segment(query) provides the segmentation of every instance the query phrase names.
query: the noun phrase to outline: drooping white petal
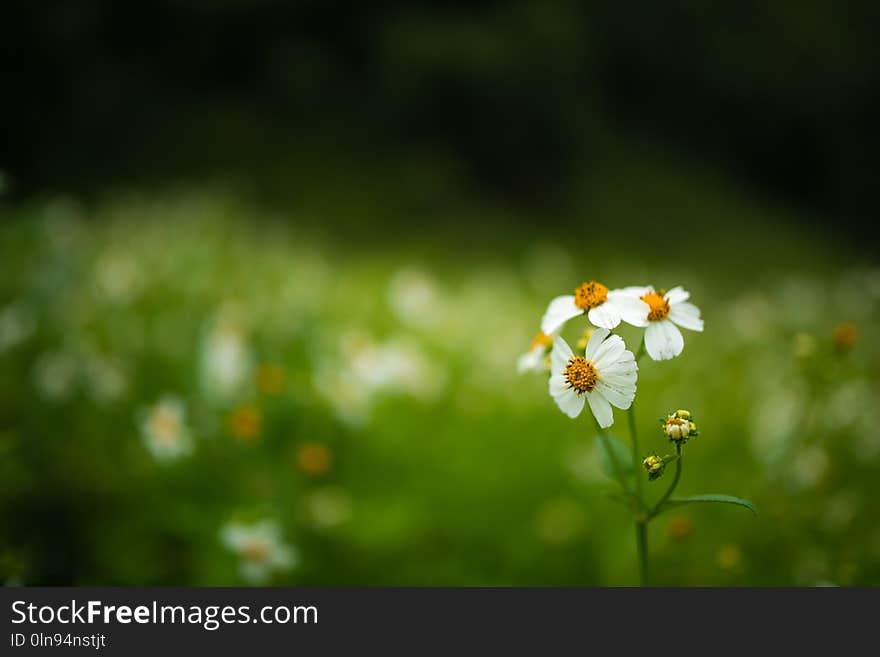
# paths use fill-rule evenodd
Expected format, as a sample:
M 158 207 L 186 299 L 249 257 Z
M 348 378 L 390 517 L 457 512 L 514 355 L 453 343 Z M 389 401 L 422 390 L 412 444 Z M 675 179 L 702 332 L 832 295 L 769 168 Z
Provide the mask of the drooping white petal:
M 650 323 L 645 332 L 645 346 L 650 357 L 655 361 L 672 359 L 680 354 L 684 345 L 683 337 L 679 329 L 670 321 L 667 319 Z
M 565 369 L 569 361 L 573 356 L 573 352 L 567 343 L 560 336 L 554 336 L 553 345 L 551 353 L 551 375 L 561 374 Z
M 607 329 L 601 328 L 593 332 L 587 344 L 585 351 L 585 356 L 588 360 L 593 361 L 598 350 L 601 344 L 610 333 Z
M 604 303 L 589 310 L 588 313 L 588 319 L 593 325 L 600 328 L 613 329 L 620 323 L 621 317 L 617 307 L 612 303 L 606 300 Z
M 571 418 L 575 418 L 580 414 L 583 409 L 585 401 L 583 395 L 578 395 L 569 385 L 562 374 L 553 374 L 549 380 L 549 391 L 560 410 Z
M 575 303 L 575 298 L 572 294 L 554 298 L 550 303 L 541 321 L 541 329 L 543 333 L 550 335 L 558 331 L 565 322 L 574 317 L 584 312 Z
M 630 407 L 634 399 L 636 388 L 635 384 L 618 386 L 612 385 L 608 382 L 600 379 L 597 383 L 595 391 L 599 392 L 612 404 L 617 407 L 625 410 Z
M 587 394 L 587 397 L 590 408 L 600 427 L 605 428 L 610 427 L 613 423 L 613 413 L 610 405 L 607 399 L 595 388 L 592 392 Z
M 700 317 L 700 311 L 698 307 L 688 302 L 679 302 L 670 306 L 669 319 L 676 324 L 684 328 L 696 331 L 703 331 L 704 325 L 703 321 Z
M 691 294 L 680 286 L 676 286 L 667 292 L 665 296 L 666 300 L 671 304 L 675 304 L 686 301 Z
M 641 327 L 646 326 L 648 322 L 647 317 L 650 310 L 650 306 L 638 297 L 625 294 L 614 295 L 613 298 L 609 292 L 609 297 L 606 304 L 613 304 L 622 320 L 634 326 Z

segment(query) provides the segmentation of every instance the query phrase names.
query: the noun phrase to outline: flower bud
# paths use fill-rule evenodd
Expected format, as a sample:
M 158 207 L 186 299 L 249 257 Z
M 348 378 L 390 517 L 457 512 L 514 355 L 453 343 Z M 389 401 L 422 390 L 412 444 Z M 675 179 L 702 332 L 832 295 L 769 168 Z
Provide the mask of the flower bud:
M 643 461 L 643 465 L 648 475 L 649 480 L 653 481 L 663 475 L 665 468 L 665 463 L 663 459 L 655 454 L 647 456 Z
M 687 410 L 679 409 L 662 421 L 662 428 L 665 434 L 670 440 L 679 444 L 684 444 L 691 437 L 698 435 L 697 425 L 692 419 L 691 413 Z

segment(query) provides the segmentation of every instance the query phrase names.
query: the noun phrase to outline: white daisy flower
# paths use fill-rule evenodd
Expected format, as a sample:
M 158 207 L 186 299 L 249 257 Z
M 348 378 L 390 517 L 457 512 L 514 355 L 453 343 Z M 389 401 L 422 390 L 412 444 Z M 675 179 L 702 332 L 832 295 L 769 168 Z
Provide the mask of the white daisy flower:
M 635 396 L 638 368 L 633 353 L 627 350 L 623 340 L 618 335 L 611 335 L 607 329 L 597 329 L 590 338 L 585 349 L 585 356 L 575 356 L 566 341 L 559 337 L 555 337 L 551 354 L 551 375 L 549 381 L 549 392 L 561 410 L 571 418 L 578 417 L 587 401 L 601 428 L 607 428 L 613 424 L 612 404 L 621 409 L 629 409 Z
M 553 342 L 553 337 L 542 332 L 539 332 L 526 352 L 519 357 L 517 361 L 517 371 L 520 375 L 526 372 L 542 372 L 546 370 L 546 359 L 547 353 Z
M 293 547 L 282 542 L 280 529 L 276 523 L 270 520 L 264 520 L 250 525 L 237 522 L 230 522 L 221 529 L 221 539 L 224 545 L 238 555 L 241 560 L 240 575 L 251 584 L 260 584 L 266 581 L 273 571 L 287 570 L 296 565 L 297 553 Z
M 668 360 L 678 356 L 683 350 L 684 340 L 679 327 L 696 331 L 703 331 L 704 324 L 700 316 L 700 309 L 687 301 L 690 294 L 679 285 L 665 293 L 662 289 L 657 291 L 652 287 L 633 286 L 620 291 L 631 298 L 638 298 L 646 304 L 647 310 L 637 322 L 629 322 L 636 326 L 646 327 L 645 336 L 645 345 L 648 355 L 655 361 Z
M 647 306 L 637 298 L 618 290 L 609 291 L 607 287 L 595 281 L 591 281 L 582 284 L 575 290 L 575 294 L 556 297 L 550 303 L 542 319 L 541 326 L 542 332 L 549 335 L 556 333 L 568 320 L 585 313 L 592 324 L 600 328 L 613 329 L 623 320 L 636 326 L 648 311 Z
M 174 460 L 191 452 L 192 448 L 192 439 L 186 423 L 186 411 L 183 401 L 173 396 L 164 396 L 153 406 L 140 412 L 138 422 L 146 447 L 157 460 L 164 461 Z

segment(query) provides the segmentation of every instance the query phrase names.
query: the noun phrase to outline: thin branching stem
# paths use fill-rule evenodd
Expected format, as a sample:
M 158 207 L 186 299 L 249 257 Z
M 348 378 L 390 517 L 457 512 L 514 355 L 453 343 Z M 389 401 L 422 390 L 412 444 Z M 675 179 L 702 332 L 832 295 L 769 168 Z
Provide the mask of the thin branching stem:
M 649 520 L 657 515 L 663 506 L 673 493 L 680 479 L 682 469 L 681 446 L 680 444 L 676 444 L 676 458 L 675 463 L 676 467 L 674 477 L 669 487 L 653 508 L 648 515 Z

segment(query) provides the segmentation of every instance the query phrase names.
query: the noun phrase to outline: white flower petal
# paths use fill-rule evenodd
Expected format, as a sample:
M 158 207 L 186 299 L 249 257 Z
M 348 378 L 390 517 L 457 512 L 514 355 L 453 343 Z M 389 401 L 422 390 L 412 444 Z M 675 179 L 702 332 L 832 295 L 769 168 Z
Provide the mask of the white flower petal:
M 576 418 L 582 411 L 585 401 L 582 395 L 578 395 L 569 385 L 562 374 L 550 376 L 549 383 L 549 388 L 550 394 L 558 406 L 565 414 L 571 418 Z
M 621 319 L 620 313 L 612 302 L 607 301 L 602 304 L 593 308 L 588 311 L 588 319 L 593 325 L 600 328 L 613 329 L 620 323 Z
M 573 352 L 565 340 L 558 336 L 554 336 L 553 347 L 551 353 L 551 373 L 554 375 L 561 374 L 565 369 L 569 361 L 573 356 Z
M 625 344 L 620 336 L 616 335 L 610 335 L 594 351 L 590 359 L 595 367 L 600 371 L 605 367 L 613 364 L 623 357 L 625 350 L 626 352 Z
M 693 304 L 686 302 L 680 302 L 675 304 L 671 304 L 669 318 L 674 323 L 684 328 L 696 331 L 703 331 L 704 325 L 703 321 L 700 317 L 700 310 Z
M 603 373 L 600 380 L 614 387 L 620 388 L 635 387 L 637 380 L 637 370 L 633 369 L 626 372 L 614 373 Z
M 598 423 L 601 428 L 605 428 L 610 427 L 613 423 L 613 413 L 610 405 L 608 401 L 597 389 L 587 395 L 588 401 L 592 412 Z
M 637 296 L 619 295 L 612 297 L 609 292 L 609 299 L 606 304 L 610 303 L 614 305 L 622 320 L 634 326 L 641 327 L 647 326 L 648 321 L 647 318 L 651 307 Z
M 609 298 L 618 297 L 622 297 L 639 298 L 654 290 L 651 286 L 629 286 L 609 291 L 608 296 Z
M 680 331 L 671 321 L 667 319 L 650 323 L 645 332 L 645 346 L 650 357 L 655 361 L 672 359 L 682 353 L 684 342 Z
M 600 379 L 597 383 L 595 391 L 599 392 L 612 404 L 617 407 L 625 410 L 629 408 L 633 402 L 636 390 L 636 384 L 612 385 L 606 380 Z
M 601 328 L 593 332 L 587 344 L 585 351 L 585 356 L 588 360 L 593 361 L 598 350 L 601 344 L 610 333 L 607 329 Z
M 543 369 L 544 355 L 543 349 L 531 349 L 531 350 L 520 356 L 517 361 L 517 372 L 520 374 L 531 371 L 539 371 Z
M 680 286 L 676 286 L 666 293 L 665 298 L 670 304 L 675 304 L 683 302 L 689 298 L 690 294 Z
M 619 361 L 605 366 L 599 372 L 599 377 L 608 382 L 633 382 L 637 379 L 638 366 L 633 357 L 632 352 L 626 351 Z
M 575 297 L 572 295 L 567 295 L 554 298 L 550 303 L 541 321 L 541 329 L 543 333 L 550 335 L 558 331 L 565 322 L 574 317 L 583 313 L 583 310 L 575 305 Z

